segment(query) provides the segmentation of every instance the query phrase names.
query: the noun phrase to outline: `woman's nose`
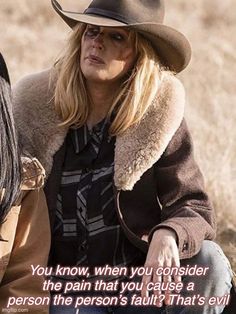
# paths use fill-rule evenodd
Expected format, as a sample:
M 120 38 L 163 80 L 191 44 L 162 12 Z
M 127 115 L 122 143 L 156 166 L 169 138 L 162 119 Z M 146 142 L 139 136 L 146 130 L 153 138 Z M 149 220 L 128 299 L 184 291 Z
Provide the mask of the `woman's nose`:
M 97 34 L 97 35 L 93 40 L 93 47 L 95 48 L 102 49 L 103 47 L 104 41 L 104 37 L 103 39 L 104 34 L 101 32 Z

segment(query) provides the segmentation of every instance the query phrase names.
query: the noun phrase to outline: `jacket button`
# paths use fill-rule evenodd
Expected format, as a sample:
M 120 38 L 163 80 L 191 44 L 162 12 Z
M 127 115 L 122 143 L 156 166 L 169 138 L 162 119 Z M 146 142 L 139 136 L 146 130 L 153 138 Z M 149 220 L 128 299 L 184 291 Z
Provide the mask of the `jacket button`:
M 80 248 L 83 252 L 87 247 L 87 244 L 81 244 L 80 247 Z
M 182 252 L 188 250 L 189 244 L 188 246 L 188 242 L 184 241 L 183 248 L 182 247 Z

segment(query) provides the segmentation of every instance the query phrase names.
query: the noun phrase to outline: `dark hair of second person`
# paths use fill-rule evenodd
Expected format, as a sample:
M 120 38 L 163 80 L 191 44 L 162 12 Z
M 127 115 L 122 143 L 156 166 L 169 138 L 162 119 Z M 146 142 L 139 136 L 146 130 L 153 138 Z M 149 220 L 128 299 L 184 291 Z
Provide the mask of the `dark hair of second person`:
M 12 114 L 11 96 L 10 87 L 10 82 L 8 73 L 6 65 L 2 55 L 0 53 L 0 130 L 1 128 L 0 137 L 0 223 L 2 223 L 8 212 L 11 207 L 16 199 L 19 193 L 20 184 L 21 180 L 21 172 L 20 151 L 17 142 L 17 137 Z

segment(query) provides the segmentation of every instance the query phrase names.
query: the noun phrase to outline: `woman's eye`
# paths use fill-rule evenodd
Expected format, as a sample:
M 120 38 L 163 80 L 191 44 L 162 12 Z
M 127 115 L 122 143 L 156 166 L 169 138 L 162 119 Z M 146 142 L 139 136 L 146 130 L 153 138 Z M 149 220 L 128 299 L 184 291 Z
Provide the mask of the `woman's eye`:
M 93 39 L 97 37 L 100 33 L 106 36 L 109 36 L 111 40 L 118 42 L 121 42 L 125 40 L 125 36 L 119 32 L 112 32 L 104 34 L 99 27 L 94 27 L 90 26 L 89 28 L 88 26 L 84 33 L 85 36 L 90 38 Z
M 116 41 L 123 41 L 125 39 L 123 35 L 119 33 L 112 33 L 111 36 L 112 39 Z
M 100 30 L 98 29 L 100 28 L 96 28 L 90 27 L 92 28 L 87 28 L 85 31 L 85 35 L 92 38 L 97 36 Z

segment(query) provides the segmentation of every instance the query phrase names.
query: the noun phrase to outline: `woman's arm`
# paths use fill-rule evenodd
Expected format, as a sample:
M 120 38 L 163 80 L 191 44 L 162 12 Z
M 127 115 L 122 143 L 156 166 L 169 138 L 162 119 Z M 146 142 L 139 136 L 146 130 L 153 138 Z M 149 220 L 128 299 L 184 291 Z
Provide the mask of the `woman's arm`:
M 180 258 L 189 258 L 199 252 L 203 239 L 213 239 L 215 235 L 215 216 L 209 200 L 204 188 L 203 178 L 193 156 L 193 150 L 191 138 L 184 120 L 172 139 L 160 161 L 158 161 L 155 168 L 156 172 L 158 197 L 162 206 L 162 223 L 154 227 L 149 235 L 149 246 L 148 253 L 146 258 L 145 267 L 151 267 L 155 269 L 158 267 L 169 267 L 180 266 Z M 164 281 L 171 282 L 172 280 L 171 276 L 158 276 L 154 273 L 150 276 L 143 276 L 142 282 L 144 283 L 141 296 L 145 296 L 147 283 L 151 281 L 158 282 Z M 168 296 L 170 292 L 166 290 L 165 295 L 165 303 L 168 304 L 169 300 Z M 173 280 L 177 283 L 181 281 L 180 276 L 175 276 Z M 161 292 L 155 290 L 155 294 L 159 296 Z M 156 304 L 162 307 L 162 301 Z
M 167 228 L 176 232 L 180 258 L 189 258 L 195 255 L 199 252 L 203 239 L 213 239 L 215 235 L 216 224 L 214 211 L 205 190 L 203 178 L 198 166 L 195 161 L 193 153 L 193 147 L 191 137 L 186 124 L 184 119 L 172 139 L 160 160 L 156 164 L 155 170 L 156 174 L 158 197 L 162 206 L 162 223 L 153 228 L 149 236 L 149 243 L 154 231 L 161 228 Z

